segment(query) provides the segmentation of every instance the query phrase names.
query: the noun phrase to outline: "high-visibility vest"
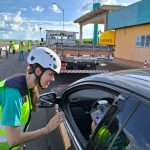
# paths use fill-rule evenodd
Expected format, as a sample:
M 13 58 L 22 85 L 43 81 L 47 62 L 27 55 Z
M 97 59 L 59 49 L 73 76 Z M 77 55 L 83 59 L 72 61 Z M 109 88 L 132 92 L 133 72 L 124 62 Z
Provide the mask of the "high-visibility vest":
M 31 45 L 29 41 L 27 44 L 28 49 L 31 49 Z
M 19 43 L 19 49 L 20 51 L 24 51 L 24 47 L 25 47 L 23 43 Z
M 11 48 L 14 49 L 15 49 L 15 46 L 13 40 L 11 43 Z
M 29 121 L 31 113 L 32 108 L 30 94 L 28 90 L 28 94 L 26 96 L 26 100 L 23 104 L 21 110 L 22 114 L 21 112 L 21 128 L 25 133 L 25 128 L 26 130 L 28 123 L 29 125 Z M 10 147 L 8 143 L 6 138 L 6 134 L 5 127 L 0 125 L 0 150 L 16 150 L 18 147 L 19 146 L 15 147 Z M 0 82 L 0 88 L 5 87 L 5 84 L 7 80 L 4 80 Z M 2 118 L 2 108 L 0 104 L 0 122 Z

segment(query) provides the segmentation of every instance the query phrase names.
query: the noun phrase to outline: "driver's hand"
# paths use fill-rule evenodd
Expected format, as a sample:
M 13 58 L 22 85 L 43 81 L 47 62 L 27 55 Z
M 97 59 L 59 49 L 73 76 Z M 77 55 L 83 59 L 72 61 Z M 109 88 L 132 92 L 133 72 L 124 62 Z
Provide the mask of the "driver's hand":
M 93 133 L 97 126 L 93 120 L 91 126 L 92 133 Z
M 61 123 L 64 121 L 65 116 L 64 112 L 60 111 L 61 112 L 57 112 L 55 115 L 55 116 L 52 117 L 46 126 L 47 131 L 48 133 L 56 129 L 60 124 Z

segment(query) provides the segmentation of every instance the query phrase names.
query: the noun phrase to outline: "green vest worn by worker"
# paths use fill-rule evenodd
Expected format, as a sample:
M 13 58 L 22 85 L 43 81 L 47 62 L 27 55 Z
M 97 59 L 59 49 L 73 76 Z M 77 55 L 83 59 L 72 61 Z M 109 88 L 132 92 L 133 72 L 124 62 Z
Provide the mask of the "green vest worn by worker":
M 11 48 L 14 49 L 15 49 L 15 45 L 13 41 L 11 43 Z
M 30 50 L 31 49 L 31 45 L 29 41 L 27 44 L 28 49 Z
M 21 129 L 25 132 L 26 129 L 29 123 L 30 117 L 31 112 L 32 108 L 31 102 L 30 95 L 29 91 L 28 91 L 25 96 L 26 97 L 26 101 L 24 102 L 23 102 L 21 110 Z M 8 143 L 6 138 L 6 134 L 5 127 L 0 125 L 0 150 L 15 150 L 19 147 L 18 146 L 16 147 L 10 147 Z M 9 87 L 7 84 L 5 84 L 7 80 L 3 80 L 5 81 L 1 81 L 0 84 L 0 88 Z M 0 122 L 2 119 L 2 107 L 0 104 Z M 22 76 L 19 76 L 19 78 L 22 78 Z M 16 85 L 13 87 L 14 89 Z M 19 88 L 17 87 L 15 88 L 17 89 Z M 19 89 L 20 90 L 22 87 Z
M 23 43 L 19 43 L 19 49 L 20 51 L 24 51 L 24 47 L 25 47 Z
M 98 141 L 99 140 L 102 147 L 102 148 L 107 149 L 108 149 L 113 139 L 116 134 L 117 133 L 112 133 L 108 130 L 106 125 L 102 124 L 104 125 L 99 129 L 97 136 Z M 127 145 L 129 144 L 129 142 L 127 138 L 123 132 L 121 132 L 117 138 L 116 139 L 116 140 L 111 148 L 111 150 L 125 150 Z

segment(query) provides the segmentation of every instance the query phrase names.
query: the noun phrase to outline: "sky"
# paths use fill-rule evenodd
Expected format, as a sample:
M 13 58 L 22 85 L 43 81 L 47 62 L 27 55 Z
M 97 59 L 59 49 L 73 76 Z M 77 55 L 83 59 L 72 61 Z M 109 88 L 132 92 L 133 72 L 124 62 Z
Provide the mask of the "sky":
M 41 37 L 45 39 L 45 34 L 46 36 L 45 30 L 63 30 L 63 11 L 61 10 L 64 10 L 64 30 L 68 31 L 72 31 L 79 32 L 79 25 L 72 22 L 83 15 L 88 12 L 92 10 L 93 1 L 96 2 L 100 1 L 101 5 L 119 5 L 126 6 L 139 1 L 141 0 L 0 0 L 0 39 L 10 39 L 27 40 L 27 39 L 34 40 L 40 40 Z M 83 26 L 83 38 L 92 38 L 93 34 L 93 26 L 94 25 L 90 24 L 89 25 Z M 103 31 L 104 30 L 103 25 L 99 25 L 99 30 Z M 58 5 L 52 5 L 52 3 L 56 3 Z

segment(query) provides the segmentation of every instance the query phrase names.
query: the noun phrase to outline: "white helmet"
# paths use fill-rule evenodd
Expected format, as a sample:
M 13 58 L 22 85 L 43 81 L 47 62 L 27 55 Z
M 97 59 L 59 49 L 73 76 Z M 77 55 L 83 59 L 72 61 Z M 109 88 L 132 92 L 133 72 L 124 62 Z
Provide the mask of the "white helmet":
M 48 48 L 44 47 L 39 47 L 32 49 L 32 50 L 28 56 L 27 59 L 28 64 L 35 64 L 35 63 L 39 64 L 44 68 L 50 69 L 56 72 L 57 73 L 59 73 L 61 68 L 61 61 L 58 55 L 53 51 Z

